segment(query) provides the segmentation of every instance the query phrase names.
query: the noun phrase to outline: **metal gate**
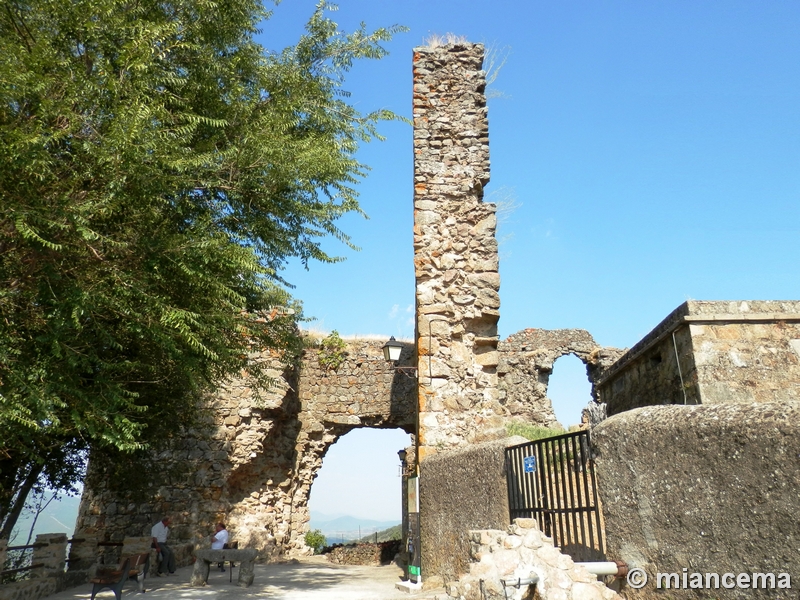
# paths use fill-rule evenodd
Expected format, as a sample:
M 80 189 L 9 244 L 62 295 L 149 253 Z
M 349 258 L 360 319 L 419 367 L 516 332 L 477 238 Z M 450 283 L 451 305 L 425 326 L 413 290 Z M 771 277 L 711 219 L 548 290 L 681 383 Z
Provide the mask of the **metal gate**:
M 509 506 L 511 520 L 521 517 L 536 519 L 540 530 L 553 539 L 554 545 L 577 560 L 592 561 L 604 559 L 605 549 L 593 461 L 589 454 L 589 431 L 578 431 L 506 448 L 505 456 Z

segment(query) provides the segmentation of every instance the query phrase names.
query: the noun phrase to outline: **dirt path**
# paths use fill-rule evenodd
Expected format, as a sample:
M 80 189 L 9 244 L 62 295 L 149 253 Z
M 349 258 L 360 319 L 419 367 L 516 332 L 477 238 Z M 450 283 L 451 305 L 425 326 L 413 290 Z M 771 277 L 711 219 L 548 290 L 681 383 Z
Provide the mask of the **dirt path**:
M 313 557 L 290 563 L 266 565 L 256 565 L 254 582 L 248 589 L 235 586 L 238 570 L 234 570 L 233 583 L 229 583 L 229 574 L 212 570 L 208 585 L 203 588 L 191 588 L 189 584 L 192 568 L 186 567 L 179 569 L 175 576 L 147 579 L 147 596 L 138 595 L 135 582 L 126 584 L 123 598 L 150 600 L 225 600 L 253 599 L 296 600 L 432 600 L 437 591 L 422 592 L 411 594 L 395 589 L 395 583 L 401 580 L 402 570 L 394 565 L 378 567 L 332 565 L 323 557 Z M 50 597 L 46 600 L 88 600 L 91 595 L 91 585 L 85 585 Z M 95 597 L 104 600 L 114 598 L 113 592 L 106 590 Z

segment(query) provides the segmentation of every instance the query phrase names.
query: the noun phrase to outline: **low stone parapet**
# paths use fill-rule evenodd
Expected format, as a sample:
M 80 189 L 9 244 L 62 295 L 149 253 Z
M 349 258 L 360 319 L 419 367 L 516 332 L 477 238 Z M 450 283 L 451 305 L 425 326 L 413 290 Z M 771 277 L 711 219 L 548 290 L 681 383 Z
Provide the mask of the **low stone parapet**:
M 62 534 L 41 534 L 36 536 L 32 554 L 31 565 L 36 566 L 30 570 L 29 578 L 0 586 L 0 600 L 37 600 L 62 590 L 65 586 L 65 572 L 67 535 Z M 6 553 L 7 542 L 3 541 L 1 556 Z M 4 559 L 0 567 L 5 563 Z
M 400 551 L 401 544 L 400 540 L 393 540 L 384 542 L 374 543 L 342 545 L 333 546 L 327 554 L 329 562 L 337 564 L 352 565 L 377 566 L 390 563 Z
M 51 579 L 32 578 L 27 580 L 20 581 L 0 586 L 0 600 L 37 600 L 53 594 L 57 592 L 57 586 L 55 581 Z
M 446 584 L 444 595 L 437 596 L 437 600 L 542 600 L 611 600 L 619 597 L 615 592 L 600 582 L 582 566 L 553 546 L 552 539 L 541 533 L 533 519 L 516 519 L 506 531 L 489 529 L 469 531 L 471 543 L 469 574 Z M 516 581 L 523 581 L 537 579 L 535 587 L 524 583 L 518 586 L 512 584 Z

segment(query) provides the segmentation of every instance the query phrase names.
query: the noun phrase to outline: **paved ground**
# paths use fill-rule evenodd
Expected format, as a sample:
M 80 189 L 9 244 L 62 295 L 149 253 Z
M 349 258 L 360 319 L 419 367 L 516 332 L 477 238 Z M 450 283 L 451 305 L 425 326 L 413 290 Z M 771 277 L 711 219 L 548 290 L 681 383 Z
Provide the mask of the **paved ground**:
M 377 567 L 347 566 L 330 564 L 324 557 L 313 557 L 294 563 L 256 565 L 254 583 L 248 588 L 240 588 L 235 585 L 239 569 L 234 570 L 233 583 L 229 583 L 229 574 L 212 569 L 207 587 L 193 589 L 189 584 L 192 567 L 180 568 L 175 575 L 146 580 L 147 596 L 139 596 L 136 584 L 132 582 L 126 584 L 122 599 L 161 600 L 231 600 L 264 598 L 274 600 L 426 600 L 433 599 L 435 591 L 410 594 L 396 589 L 394 584 L 400 580 L 402 570 L 394 565 Z M 88 584 L 47 598 L 47 600 L 89 600 L 92 586 Z M 104 600 L 114 598 L 114 593 L 106 589 L 95 597 Z

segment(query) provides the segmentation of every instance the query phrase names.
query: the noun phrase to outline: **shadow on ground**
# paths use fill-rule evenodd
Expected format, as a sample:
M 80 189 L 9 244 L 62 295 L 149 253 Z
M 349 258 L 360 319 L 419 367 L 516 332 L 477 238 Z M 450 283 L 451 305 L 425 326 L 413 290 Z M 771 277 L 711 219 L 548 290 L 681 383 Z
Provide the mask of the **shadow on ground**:
M 394 565 L 375 567 L 339 565 L 328 563 L 325 557 L 312 557 L 301 560 L 278 564 L 256 565 L 254 583 L 248 588 L 237 587 L 238 568 L 233 571 L 233 583 L 229 582 L 229 573 L 212 569 L 207 586 L 193 589 L 189 584 L 193 567 L 182 567 L 174 576 L 146 579 L 147 595 L 148 600 L 230 600 L 265 598 L 272 600 L 399 600 L 404 599 L 419 600 L 432 598 L 436 591 L 410 594 L 394 588 L 402 575 L 401 569 Z M 88 600 L 91 595 L 91 585 L 85 585 L 48 597 L 48 600 Z M 138 595 L 135 582 L 126 585 L 123 598 L 146 598 Z M 114 593 L 107 590 L 95 596 L 100 600 L 114 599 Z

